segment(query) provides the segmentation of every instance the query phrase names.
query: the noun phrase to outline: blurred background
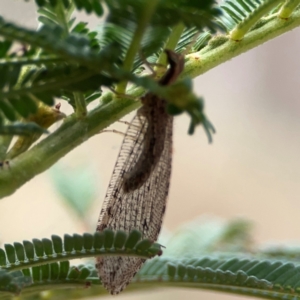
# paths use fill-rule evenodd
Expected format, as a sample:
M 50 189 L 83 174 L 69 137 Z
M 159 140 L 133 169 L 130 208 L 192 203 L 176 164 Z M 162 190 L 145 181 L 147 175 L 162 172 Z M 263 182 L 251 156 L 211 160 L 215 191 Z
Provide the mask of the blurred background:
M 300 160 L 299 156 L 300 142 L 300 103 L 299 99 L 300 71 L 300 62 L 298 58 L 300 50 L 299 28 L 211 70 L 194 81 L 195 90 L 199 96 L 204 95 L 207 115 L 218 131 L 210 145 L 202 128 L 198 127 L 193 137 L 187 134 L 189 122 L 188 117 L 182 116 L 175 118 L 174 135 L 173 168 L 170 193 L 164 224 L 165 229 L 172 232 L 182 225 L 202 215 L 210 215 L 226 221 L 240 216 L 253 222 L 255 242 L 259 244 L 271 241 L 286 242 L 300 242 L 300 197 Z M 94 230 L 105 193 L 123 137 L 112 133 L 96 135 L 62 159 L 50 170 L 38 176 L 18 190 L 15 194 L 0 201 L 0 244 L 27 239 L 49 237 L 53 234 L 78 233 Z M 28 2 L 17 0 L 1 0 L 0 5 L 1 15 L 7 19 L 35 29 L 37 25 L 34 1 Z M 143 299 L 166 299 L 170 297 L 174 300 L 184 297 L 191 299 L 245 299 L 241 297 L 208 292 L 166 289 L 143 293 Z M 92 17 L 81 14 L 80 18 L 89 22 L 90 28 L 94 28 L 98 22 Z M 141 294 L 123 293 L 118 299 L 140 299 Z M 71 209 L 65 197 L 73 197 L 78 206 L 77 210 Z M 62 101 L 61 111 L 70 112 L 69 106 Z M 86 210 L 86 215 L 79 215 L 82 209 Z M 80 184 L 85 187 L 84 191 L 77 188 Z M 130 121 L 133 114 L 125 118 Z

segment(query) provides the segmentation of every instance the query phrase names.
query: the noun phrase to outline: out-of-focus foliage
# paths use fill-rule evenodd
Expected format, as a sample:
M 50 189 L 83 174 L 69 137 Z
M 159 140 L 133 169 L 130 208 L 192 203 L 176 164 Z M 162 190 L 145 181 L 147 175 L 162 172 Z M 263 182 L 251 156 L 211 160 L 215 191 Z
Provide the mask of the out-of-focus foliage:
M 5 244 L 3 249 L 0 248 L 0 266 L 4 269 L 0 271 L 0 293 L 1 299 L 10 299 L 12 295 L 22 292 L 22 299 L 42 299 L 47 293 L 48 299 L 83 298 L 93 295 L 102 296 L 107 296 L 105 289 L 101 286 L 96 269 L 90 262 L 73 267 L 70 263 L 69 259 L 108 255 L 135 255 L 140 257 L 149 258 L 159 255 L 164 251 L 164 255 L 147 261 L 125 291 L 129 292 L 145 288 L 160 287 L 202 288 L 271 299 L 298 297 L 299 277 L 298 278 L 299 262 L 290 256 L 292 248 L 281 247 L 280 254 L 275 252 L 278 246 L 269 246 L 264 250 L 254 244 L 249 220 L 239 219 L 228 222 L 215 218 L 206 216 L 183 226 L 167 239 L 163 239 L 165 247 L 147 240 L 141 240 L 141 232 L 133 231 L 128 234 L 121 231 L 114 232 L 108 229 L 102 232 L 67 235 L 62 238 L 54 234 L 50 238 L 37 239 L 9 244 Z M 294 255 L 300 249 L 294 247 Z M 46 294 L 39 291 L 48 290 Z
M 96 198 L 99 185 L 96 181 L 96 177 L 94 173 L 90 168 L 83 166 L 74 167 L 71 169 L 64 168 L 62 165 L 58 164 L 51 171 L 51 175 L 54 186 L 62 200 L 72 209 L 75 211 L 79 218 L 84 221 L 88 219 L 87 213 L 92 204 Z M 90 224 L 86 224 L 87 226 Z

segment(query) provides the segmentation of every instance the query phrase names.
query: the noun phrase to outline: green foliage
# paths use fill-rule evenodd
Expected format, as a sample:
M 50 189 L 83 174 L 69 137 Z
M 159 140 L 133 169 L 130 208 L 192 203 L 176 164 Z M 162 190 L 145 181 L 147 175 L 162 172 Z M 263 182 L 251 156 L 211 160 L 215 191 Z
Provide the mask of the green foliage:
M 64 261 L 70 259 L 85 257 L 92 257 L 106 255 L 117 255 L 136 256 L 148 258 L 161 254 L 161 246 L 147 239 L 143 240 L 139 232 L 134 230 L 128 234 L 122 231 L 115 232 L 110 230 L 105 230 L 102 232 L 96 232 L 94 235 L 86 233 L 82 235 L 75 234 L 71 235 L 65 234 L 63 240 L 58 236 L 54 235 L 49 239 L 34 239 L 31 241 L 24 240 L 23 243 L 5 244 L 4 249 L 0 249 L 0 267 L 7 270 L 18 270 L 56 261 Z
M 273 37 L 299 25 L 299 1 L 291 0 L 228 0 L 219 5 L 212 0 L 121 0 L 35 0 L 38 10 L 39 30 L 31 30 L 0 17 L 0 166 L 9 159 L 15 159 L 12 173 L 9 165 L 0 172 L 0 197 L 11 194 L 24 183 L 45 170 L 78 145 L 138 106 L 131 98 L 136 98 L 146 91 L 154 92 L 169 101 L 169 113 L 175 115 L 185 112 L 191 117 L 189 133 L 193 133 L 197 125 L 202 125 L 210 141 L 214 129 L 205 113 L 203 98 L 194 94 L 191 79 L 199 70 L 204 72 L 233 57 L 233 49 L 239 49 L 238 55 L 254 46 L 247 44 L 247 37 L 257 35 L 256 45 L 269 39 L 268 32 Z M 148 261 L 128 287 L 128 291 L 154 286 L 194 287 L 273 299 L 299 299 L 299 248 L 280 248 L 256 249 L 252 243 L 249 223 L 241 220 L 226 224 L 204 220 L 201 224 L 194 223 L 181 230 L 166 243 L 165 256 Z M 146 259 L 162 254 L 161 245 L 148 240 L 143 240 L 140 232 L 135 231 L 128 233 L 107 230 L 103 232 L 67 235 L 62 238 L 56 235 L 49 238 L 5 244 L 0 251 L 0 297 L 6 300 L 21 293 L 23 299 L 41 299 L 40 291 L 50 290 L 47 297 L 55 299 L 67 299 L 105 293 L 94 267 L 89 263 L 72 267 L 69 260 L 76 258 L 88 258 L 104 255 L 115 255 L 138 256 Z M 86 218 L 86 213 L 94 196 L 94 186 L 88 184 L 89 173 L 67 174 L 61 172 L 62 177 L 56 177 L 56 187 L 67 203 L 72 206 L 81 219 Z M 146 69 L 147 62 L 165 64 L 163 51 L 165 47 L 186 54 L 186 70 L 181 81 L 164 88 L 157 85 L 157 80 L 165 71 L 166 65 L 155 65 L 154 79 L 141 73 Z M 59 118 L 47 118 L 38 110 L 53 105 L 55 98 L 65 99 L 73 107 L 74 113 L 67 117 L 61 127 L 31 149 L 32 145 L 50 125 L 66 116 L 58 110 Z M 93 31 L 86 23 L 77 20 L 72 13 L 82 10 L 103 19 Z M 102 91 L 103 86 L 118 91 L 117 95 Z M 92 289 L 80 291 L 67 289 L 88 286 Z M 15 144 L 11 145 L 13 135 L 21 135 Z M 91 111 L 86 107 L 93 101 L 96 107 Z M 74 184 L 75 178 L 81 182 Z
M 53 97 L 64 97 L 75 107 L 73 92 L 82 92 L 86 98 L 93 94 L 100 95 L 97 91 L 102 85 L 109 86 L 120 80 L 130 80 L 147 88 L 155 86 L 148 80 L 141 80 L 125 72 L 121 68 L 115 69 L 114 65 L 122 66 L 125 55 L 129 48 L 135 31 L 141 19 L 141 13 L 146 10 L 147 2 L 143 1 L 128 1 L 120 4 L 115 1 L 103 1 L 108 6 L 109 12 L 100 36 L 95 32 L 90 32 L 83 22 L 75 23 L 75 19 L 71 17 L 74 7 L 80 9 L 84 8 L 87 12 L 95 12 L 99 14 L 99 8 L 102 4 L 97 1 L 67 1 L 63 2 L 51 1 L 38 1 L 40 16 L 38 20 L 44 24 L 37 32 L 19 27 L 0 18 L 0 34 L 9 41 L 17 40 L 22 43 L 30 44 L 34 49 L 41 48 L 40 55 L 44 63 L 42 68 L 31 68 L 24 74 L 25 79 L 18 83 L 18 89 L 13 88 L 18 80 L 22 67 L 31 62 L 32 56 L 24 55 L 13 61 L 7 60 L 3 64 L 3 68 L 8 70 L 4 77 L 6 81 L 1 85 L 7 87 L 0 96 L 15 104 L 17 97 L 27 97 L 25 102 L 29 103 L 27 98 L 29 93 L 49 105 L 53 104 Z M 149 24 L 145 29 L 144 36 L 141 42 L 140 52 L 146 57 L 161 51 L 164 42 L 171 32 L 168 26 L 173 26 L 182 21 L 188 25 L 200 29 L 206 26 L 213 29 L 218 26 L 211 18 L 219 14 L 219 10 L 210 7 L 214 1 L 195 2 L 187 3 L 179 1 L 163 1 L 158 4 Z M 3 45 L 3 58 L 8 51 L 7 45 Z M 141 64 L 141 59 L 137 55 L 136 67 Z M 23 116 L 29 113 L 25 111 Z
M 61 285 L 73 287 L 83 286 L 87 284 L 86 278 L 92 275 L 94 283 L 100 285 L 99 279 L 95 277 L 96 271 L 88 265 L 81 265 L 77 267 L 71 266 L 68 259 L 109 255 L 117 255 L 136 256 L 144 258 L 151 258 L 162 253 L 161 245 L 146 239 L 141 239 L 141 233 L 134 230 L 128 234 L 122 231 L 114 232 L 108 229 L 101 232 L 97 232 L 93 234 L 85 233 L 83 235 L 75 234 L 71 235 L 65 234 L 63 239 L 58 236 L 54 235 L 50 239 L 46 238 L 40 240 L 35 238 L 31 241 L 15 242 L 13 245 L 9 244 L 4 244 L 4 249 L 0 249 L 0 294 L 4 295 L 8 292 L 15 294 L 21 293 L 32 293 L 37 286 L 39 290 L 52 288 L 54 289 Z
M 254 30 L 264 25 L 270 18 L 265 19 L 262 17 L 267 17 L 277 12 L 282 5 L 282 0 L 259 0 L 255 1 L 249 0 L 241 0 L 237 1 L 231 0 L 227 0 L 221 7 L 224 11 L 224 15 L 220 18 L 220 22 L 223 26 L 229 33 L 230 30 L 230 36 L 232 39 L 237 41 L 242 39 L 246 33 L 250 30 Z M 292 10 L 296 8 L 297 4 L 293 3 L 293 5 L 289 7 L 290 15 Z M 281 15 L 278 16 L 281 18 Z
M 284 4 L 280 7 L 280 11 L 278 12 L 278 16 L 283 19 L 287 20 L 292 14 L 299 4 L 299 0 L 286 0 Z
M 62 6 L 59 8 L 61 8 L 65 10 L 70 10 L 74 5 L 79 11 L 83 9 L 88 13 L 94 12 L 95 13 L 99 16 L 103 16 L 102 15 L 104 11 L 103 4 L 100 2 L 106 2 L 104 1 L 98 1 L 92 0 L 82 1 L 78 0 L 72 1 L 68 0 L 64 0 L 59 3 L 61 1 L 53 0 L 35 0 L 36 4 L 41 7 L 45 8 L 48 10 L 53 10 L 58 6 Z
M 0 41 L 0 75 L 1 73 L 0 82 L 0 90 L 5 91 L 14 89 L 17 85 L 18 80 L 21 75 L 21 65 L 5 62 L 5 57 L 9 60 L 14 60 L 17 53 L 9 53 L 11 49 L 12 45 L 11 41 L 6 40 L 4 41 Z M 7 96 L 7 92 L 1 94 L 0 109 L 6 118 L 11 121 L 17 121 L 17 114 L 26 117 L 31 113 L 36 112 L 37 106 L 31 98 L 26 95 L 12 95 L 11 97 Z M 3 124 L 3 118 L 0 114 L 0 120 Z M 22 56 L 26 57 L 27 53 Z M 20 51 L 26 51 L 21 49 Z
M 173 253 L 166 250 L 166 255 L 149 260 L 139 272 L 127 289 L 129 292 L 154 285 L 164 287 L 200 288 L 271 299 L 297 299 L 299 295 L 299 262 L 289 260 L 290 249 L 281 248 L 280 257 L 273 254 L 277 246 L 263 250 L 246 250 L 252 240 L 249 222 L 239 219 L 227 223 L 217 219 L 205 217 L 199 220 L 194 221 L 178 230 L 166 245 Z M 49 290 L 52 299 L 68 298 L 73 297 L 79 298 L 91 295 L 106 295 L 105 290 L 101 286 L 95 267 L 90 262 L 76 266 L 71 265 L 70 259 L 106 255 L 133 255 L 148 258 L 161 254 L 161 245 L 152 243 L 148 240 L 141 240 L 141 232 L 133 231 L 128 235 L 121 231 L 114 232 L 107 230 L 102 233 L 98 232 L 94 234 L 86 233 L 82 235 L 66 235 L 62 238 L 54 235 L 49 239 L 35 239 L 21 243 L 7 244 L 0 251 L 0 262 L 2 266 L 0 273 L 0 293 L 1 299 L 11 294 L 22 293 L 22 299 L 42 299 L 42 295 L 39 296 L 40 291 Z M 92 287 L 88 290 L 77 291 L 81 287 Z M 225 253 L 216 249 L 228 249 Z M 294 249 L 294 253 L 299 252 L 299 247 Z M 60 291 L 62 287 L 66 287 L 64 291 Z
M 177 51 L 192 49 L 192 45 L 205 27 L 213 31 L 220 27 L 214 18 L 220 15 L 220 10 L 214 6 L 214 1 L 157 1 L 150 16 L 147 1 L 136 1 L 128 0 L 121 3 L 117 1 L 67 1 L 37 1 L 40 25 L 37 31 L 28 29 L 5 20 L 0 15 L 0 35 L 3 40 L 0 45 L 0 69 L 1 73 L 0 92 L 0 134 L 27 134 L 34 138 L 21 141 L 12 146 L 12 151 L 5 153 L 10 146 L 11 138 L 2 139 L 4 146 L 1 152 L 1 159 L 12 159 L 27 151 L 40 135 L 46 127 L 36 122 L 35 128 L 27 120 L 36 114 L 40 102 L 52 106 L 56 97 L 67 100 L 73 107 L 77 117 L 89 117 L 86 106 L 102 96 L 102 85 L 124 93 L 127 81 L 168 98 L 168 93 L 151 78 L 137 76 L 133 73 L 140 71 L 145 59 L 154 62 L 160 59 L 167 40 L 176 45 L 178 41 Z M 193 95 L 192 84 L 187 84 L 184 90 L 186 94 L 175 106 L 173 102 L 173 114 L 186 111 L 191 117 L 190 134 L 196 125 L 203 124 L 210 140 L 213 128 L 207 120 L 203 111 L 203 100 Z M 94 32 L 88 28 L 86 23 L 79 22 L 72 16 L 75 9 L 84 9 L 88 12 L 102 15 L 102 4 L 109 9 L 104 22 Z M 186 27 L 180 39 L 180 34 L 174 39 L 172 29 L 178 25 Z M 23 46 L 16 52 L 12 52 L 12 45 L 16 42 Z M 159 73 L 159 76 L 165 71 L 164 67 Z M 149 21 L 143 25 L 144 19 Z M 198 43 L 198 49 L 202 46 Z

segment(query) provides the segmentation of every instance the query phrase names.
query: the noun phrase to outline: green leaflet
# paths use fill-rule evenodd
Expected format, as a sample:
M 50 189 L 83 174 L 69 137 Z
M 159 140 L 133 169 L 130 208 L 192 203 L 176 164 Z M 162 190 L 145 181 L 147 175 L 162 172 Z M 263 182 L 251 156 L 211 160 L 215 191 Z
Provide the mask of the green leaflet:
M 219 256 L 187 259 L 181 260 L 175 260 L 164 258 L 157 258 L 151 261 L 147 262 L 135 278 L 136 282 L 142 281 L 142 282 L 162 280 L 162 285 L 186 287 L 195 287 L 213 290 L 221 290 L 244 295 L 256 295 L 264 298 L 277 299 L 293 299 L 300 297 L 300 288 L 299 279 L 300 269 L 299 265 L 273 260 L 259 260 L 252 257 L 244 258 L 222 258 L 221 253 Z
M 57 287 L 74 288 L 92 286 L 91 291 L 86 291 L 81 295 L 100 294 L 105 290 L 100 285 L 96 269 L 91 264 L 82 264 L 78 266 L 71 266 L 68 259 L 90 257 L 101 255 L 133 255 L 148 258 L 161 254 L 161 245 L 152 243 L 148 240 L 142 240 L 139 231 L 133 231 L 129 234 L 119 231 L 104 230 L 106 231 L 93 234 L 87 233 L 83 234 L 65 235 L 63 239 L 57 236 L 52 236 L 52 239 L 35 239 L 21 243 L 8 244 L 4 245 L 5 250 L 0 249 L 0 259 L 1 267 L 5 269 L 0 272 L 0 296 L 10 293 L 16 294 L 21 291 L 24 296 L 43 290 L 53 290 L 53 295 L 57 293 L 69 298 L 72 292 L 66 289 L 62 291 L 56 291 Z M 127 290 L 137 290 L 140 286 L 181 287 L 191 287 L 205 289 L 225 291 L 242 295 L 255 295 L 263 298 L 274 299 L 300 299 L 300 263 L 293 263 L 286 260 L 270 259 L 264 259 L 261 254 L 253 255 L 220 253 L 215 255 L 191 256 L 182 259 L 174 257 L 160 257 L 147 261 L 144 267 L 140 270 Z M 224 237 L 233 234 L 226 229 L 223 233 Z
M 92 257 L 104 255 L 125 255 L 142 257 L 146 259 L 162 253 L 160 245 L 147 240 L 141 240 L 141 235 L 138 231 L 134 230 L 128 234 L 122 231 L 115 232 L 107 229 L 102 233 L 97 232 L 93 234 L 86 233 L 82 235 L 76 234 L 71 235 L 65 234 L 63 239 L 55 235 L 52 236 L 52 239 L 34 239 L 31 241 L 23 241 L 23 243 L 5 244 L 4 249 L 0 249 L 0 267 L 9 270 L 18 270 L 29 267 L 47 263 L 54 262 L 83 257 Z
M 135 230 L 128 234 L 121 231 L 115 232 L 107 229 L 102 233 L 97 232 L 93 234 L 86 233 L 82 235 L 76 234 L 71 235 L 65 234 L 63 240 L 57 236 L 52 236 L 52 240 L 48 239 L 34 239 L 31 241 L 23 241 L 23 243 L 5 244 L 4 249 L 0 249 L 0 262 L 2 270 L 0 270 L 0 297 L 6 293 L 12 293 L 16 294 L 22 292 L 23 294 L 30 293 L 39 286 L 38 290 L 43 290 L 54 289 L 59 286 L 66 285 L 66 287 L 83 287 L 90 283 L 86 280 L 88 276 L 92 276 L 95 283 L 100 284 L 100 282 L 93 267 L 82 265 L 76 267 L 70 265 L 69 259 L 87 257 L 93 257 L 103 255 L 115 255 L 138 256 L 146 259 L 162 253 L 160 245 L 147 240 L 141 240 L 141 234 Z M 100 235 L 104 237 L 103 242 L 99 242 Z M 23 272 L 17 271 L 12 270 L 20 270 Z

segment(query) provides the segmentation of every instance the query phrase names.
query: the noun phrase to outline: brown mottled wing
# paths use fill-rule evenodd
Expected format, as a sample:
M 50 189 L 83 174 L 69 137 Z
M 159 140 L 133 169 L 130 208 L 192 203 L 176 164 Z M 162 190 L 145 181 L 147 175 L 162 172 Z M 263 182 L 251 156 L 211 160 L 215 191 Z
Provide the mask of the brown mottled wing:
M 133 229 L 137 229 L 143 233 L 143 238 L 148 238 L 154 241 L 156 240 L 160 231 L 168 194 L 171 170 L 172 150 L 172 129 L 173 117 L 168 116 L 166 135 L 164 141 L 164 149 L 156 166 L 147 180 L 140 188 L 128 193 L 124 193 L 122 186 L 124 174 L 131 171 L 135 165 L 142 150 L 146 131 L 148 126 L 146 118 L 140 115 L 136 115 L 129 126 L 124 139 L 113 173 L 99 218 L 97 229 L 99 231 L 108 228 L 115 230 L 122 230 L 129 232 Z M 145 261 L 143 259 L 130 257 L 112 257 L 100 258 L 97 258 L 97 267 L 102 281 L 105 288 L 109 290 L 111 294 L 117 294 L 125 288 Z

